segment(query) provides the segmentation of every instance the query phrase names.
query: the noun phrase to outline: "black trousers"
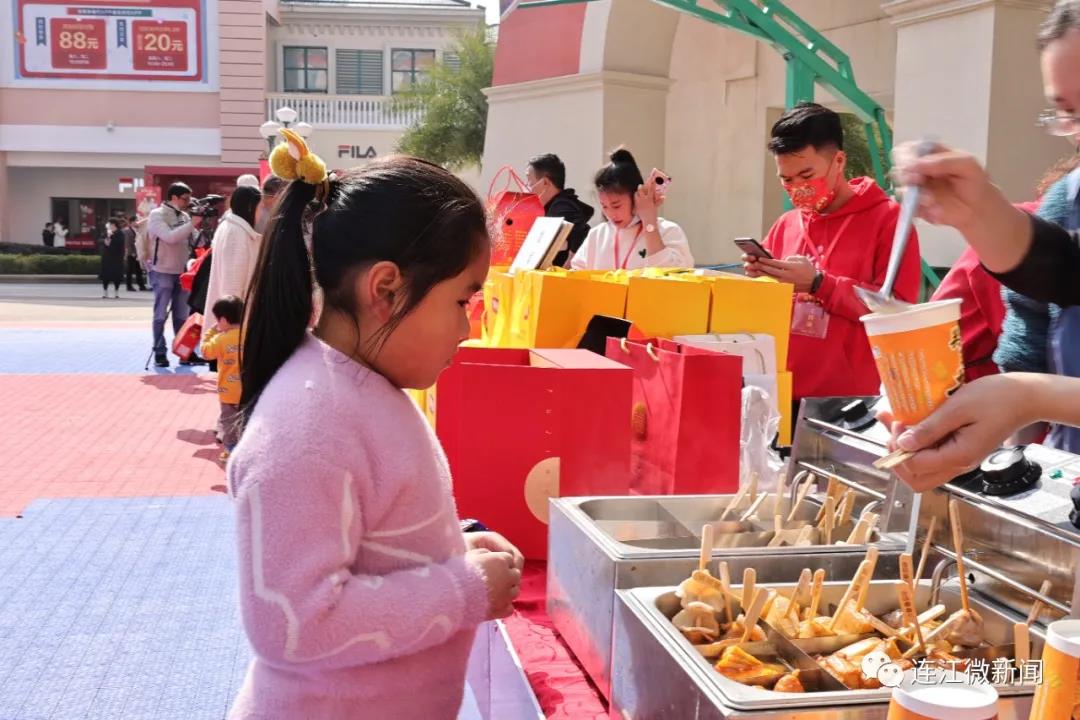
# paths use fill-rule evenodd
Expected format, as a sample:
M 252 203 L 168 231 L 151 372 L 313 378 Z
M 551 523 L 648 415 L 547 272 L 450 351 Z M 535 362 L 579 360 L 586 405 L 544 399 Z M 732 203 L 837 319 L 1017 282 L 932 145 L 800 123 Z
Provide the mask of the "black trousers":
M 139 289 L 146 290 L 146 278 L 142 267 L 136 257 L 132 256 L 128 256 L 126 260 L 126 285 L 128 289 L 133 289 L 133 280 L 137 281 Z

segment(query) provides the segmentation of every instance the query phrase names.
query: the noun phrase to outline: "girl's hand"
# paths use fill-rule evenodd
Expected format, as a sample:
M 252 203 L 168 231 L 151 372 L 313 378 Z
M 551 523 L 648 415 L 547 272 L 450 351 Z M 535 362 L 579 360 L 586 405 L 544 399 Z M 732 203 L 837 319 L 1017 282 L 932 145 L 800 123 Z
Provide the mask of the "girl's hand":
M 891 414 L 881 413 L 878 418 L 889 425 L 892 433 L 890 446 L 917 453 L 911 458 L 893 469 L 897 476 L 917 491 L 922 492 L 939 486 L 976 467 L 1017 429 L 1032 422 L 1026 409 L 1031 391 L 1023 375 L 1003 374 L 981 378 L 963 387 L 925 420 L 909 429 L 892 419 Z
M 647 182 L 639 187 L 635 194 L 634 202 L 637 215 L 642 222 L 647 225 L 656 225 L 658 217 L 657 207 L 658 207 L 654 186 L 651 182 Z
M 514 558 L 509 552 L 495 552 L 482 548 L 468 550 L 465 559 L 478 570 L 487 587 L 488 593 L 488 620 L 508 617 L 513 611 L 512 601 L 520 594 L 521 571 L 514 567 Z
M 513 567 L 519 570 L 523 570 L 524 560 L 523 556 L 517 548 L 499 533 L 487 531 L 488 532 L 474 532 L 464 533 L 467 550 L 484 549 L 494 552 L 502 552 L 509 553 L 513 558 Z

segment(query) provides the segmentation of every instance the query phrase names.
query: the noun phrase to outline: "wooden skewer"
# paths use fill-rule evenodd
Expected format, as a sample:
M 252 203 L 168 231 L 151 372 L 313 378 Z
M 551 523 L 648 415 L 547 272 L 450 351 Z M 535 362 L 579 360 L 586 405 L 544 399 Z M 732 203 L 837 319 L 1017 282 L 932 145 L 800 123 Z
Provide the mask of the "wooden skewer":
M 1030 627 L 1038 618 L 1041 613 L 1044 603 L 1040 600 L 1035 600 L 1027 617 L 1025 624 Z M 1045 580 L 1040 587 L 1040 593 L 1043 595 L 1048 595 L 1051 588 L 1051 583 L 1049 580 Z
M 756 500 L 758 496 L 759 476 L 756 472 L 751 472 L 751 476 L 749 482 L 749 496 L 752 501 Z
M 1030 661 L 1030 638 L 1029 627 L 1026 622 L 1018 622 L 1014 624 L 1014 653 L 1015 661 L 1021 669 Z
M 706 571 L 711 560 L 712 551 L 714 547 L 714 527 L 711 523 L 707 523 L 702 527 L 701 540 L 701 545 L 699 557 L 699 570 Z
M 744 632 L 740 642 L 745 643 L 750 640 L 752 629 L 755 627 L 769 597 L 769 593 L 766 589 L 762 588 L 757 590 L 752 602 L 745 612 L 744 623 Z
M 825 499 L 832 498 L 836 502 L 837 496 L 837 490 L 841 487 L 835 478 L 829 478 L 825 495 Z M 815 522 L 820 522 L 824 516 L 825 509 L 823 504 L 815 517 Z
M 966 573 L 964 566 L 963 543 L 963 532 L 959 518 L 959 505 L 955 499 L 950 499 L 949 504 L 949 512 L 953 538 L 954 550 L 956 556 L 957 570 L 960 582 L 961 597 L 963 612 L 970 615 L 971 610 L 968 592 Z
M 767 598 L 762 610 L 762 616 L 768 616 L 778 594 L 776 590 L 768 589 L 767 593 Z
M 901 581 L 897 583 L 900 606 L 906 624 L 913 626 L 916 640 L 916 647 L 921 648 L 924 653 L 926 651 L 925 644 L 922 634 L 914 601 L 914 595 L 911 585 L 906 581 Z
M 924 645 L 931 643 L 941 636 L 949 632 L 956 623 L 966 619 L 967 616 L 964 610 L 960 609 L 954 613 L 924 638 Z M 918 652 L 918 645 L 915 645 L 901 656 L 906 659 L 910 658 Z
M 869 565 L 869 569 L 863 582 L 860 587 L 856 602 L 856 611 L 861 612 L 870 588 L 871 582 L 878 558 L 879 554 L 878 548 L 874 546 L 870 546 L 867 551 L 865 560 Z
M 749 489 L 749 484 L 742 486 L 731 500 L 719 518 L 719 521 L 723 521 L 727 515 L 739 506 Z
M 826 573 L 824 569 L 818 569 L 813 574 L 811 589 L 811 599 L 809 609 L 807 613 L 807 620 L 813 620 L 816 616 L 820 602 Z
M 732 611 L 730 592 L 731 594 L 731 585 L 729 567 L 726 561 L 719 562 L 719 578 L 724 589 L 723 593 L 725 606 L 726 620 L 729 623 L 733 621 L 735 616 Z
M 785 540 L 787 535 L 787 530 L 781 533 L 774 532 L 774 534 L 765 547 L 780 547 Z
M 927 561 L 938 519 L 937 516 L 933 516 L 930 521 L 925 539 L 917 570 L 914 577 L 917 583 L 922 578 Z
M 854 507 L 855 493 L 854 489 L 848 489 L 844 494 L 839 506 L 838 516 L 835 525 L 841 527 L 849 520 Z
M 857 591 L 868 578 L 872 569 L 868 560 L 864 560 L 860 564 L 856 573 L 850 584 L 846 589 L 838 606 L 827 627 L 830 632 L 833 632 L 836 624 L 848 605 L 856 595 Z
M 902 553 L 899 557 L 899 563 L 900 579 L 914 590 L 914 583 L 913 579 L 914 575 L 913 560 L 911 553 Z
M 799 531 L 797 536 L 793 544 L 796 547 L 808 546 L 812 544 L 812 539 L 813 527 L 809 525 L 802 527 Z
M 868 527 L 868 520 L 865 518 L 861 518 L 856 524 L 847 538 L 846 543 L 849 544 L 858 544 L 858 538 L 865 534 Z
M 791 616 L 794 610 L 795 623 L 798 623 L 799 619 L 798 606 L 801 597 L 805 595 L 809 590 L 811 585 L 813 574 L 810 569 L 806 568 L 802 570 L 797 587 L 793 591 L 792 595 L 789 601 L 787 616 Z
M 880 516 L 876 513 L 870 513 L 864 518 L 866 521 L 866 525 L 857 537 L 856 536 L 855 544 L 865 544 L 869 543 L 871 537 L 876 528 Z
M 946 612 L 946 606 L 939 604 L 932 607 L 918 616 L 919 624 L 924 625 L 938 618 Z M 913 629 L 909 626 L 905 626 L 898 631 L 898 636 L 906 640 L 908 635 L 913 633 Z
M 774 517 L 774 533 L 778 535 L 783 532 L 783 526 L 784 520 L 781 514 L 776 514 Z
M 816 482 L 816 476 L 810 473 L 797 492 L 796 498 L 792 504 L 790 511 L 787 517 L 788 522 L 793 521 L 798 510 L 808 494 L 810 490 Z
M 835 520 L 836 501 L 834 497 L 828 496 L 825 502 L 825 515 L 822 520 L 822 529 L 824 536 L 824 545 L 832 545 L 832 536 Z
M 880 470 L 890 470 L 906 461 L 915 455 L 915 453 L 898 449 L 884 456 L 873 462 L 873 467 Z
M 871 613 L 863 612 L 862 616 L 874 630 L 889 638 L 895 638 L 904 642 L 911 645 L 911 641 L 900 635 L 899 631 L 885 623 Z
M 755 591 L 756 579 L 756 571 L 753 567 L 744 569 L 742 595 L 741 605 L 745 612 L 753 600 Z
M 756 497 L 756 498 L 745 512 L 739 517 L 740 522 L 746 522 L 758 509 L 765 501 L 769 494 L 768 492 L 764 492 Z

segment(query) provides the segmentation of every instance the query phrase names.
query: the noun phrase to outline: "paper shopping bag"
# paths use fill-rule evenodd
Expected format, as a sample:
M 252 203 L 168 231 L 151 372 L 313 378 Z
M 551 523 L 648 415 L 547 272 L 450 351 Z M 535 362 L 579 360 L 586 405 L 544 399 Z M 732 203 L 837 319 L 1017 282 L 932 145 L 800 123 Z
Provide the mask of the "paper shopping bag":
M 681 335 L 672 338 L 677 342 L 715 350 L 743 357 L 743 375 L 766 375 L 773 376 L 777 373 L 775 340 L 772 336 L 760 333 L 737 333 L 729 334 Z
M 734 492 L 738 486 L 739 468 L 741 401 L 741 358 L 709 350 L 663 340 L 633 342 L 609 337 L 606 355 L 634 369 L 631 456 L 631 489 L 638 494 L 700 494 Z
M 792 310 L 793 286 L 764 278 L 754 280 L 730 274 L 704 278 L 709 281 L 712 289 L 712 303 L 708 332 L 721 334 L 748 333 L 771 335 L 774 339 L 776 351 L 776 367 L 778 371 L 786 370 Z
M 622 317 L 625 311 L 627 286 L 592 275 L 585 275 L 557 269 L 546 271 L 519 271 L 514 274 L 514 299 L 509 334 L 511 347 L 530 348 L 575 348 L 594 315 Z
M 463 348 L 437 382 L 436 431 L 450 462 L 458 511 L 462 517 L 473 517 L 506 536 L 529 558 L 545 559 L 547 547 L 547 505 L 549 497 L 584 495 L 620 495 L 629 493 L 631 369 L 586 350 L 546 350 Z
M 180 331 L 175 335 L 172 345 L 172 352 L 182 360 L 189 360 L 198 348 L 202 331 L 203 317 L 200 313 L 191 313 L 181 327 Z
M 506 272 L 494 269 L 488 275 L 483 287 L 482 338 L 484 345 L 488 347 L 510 347 L 510 319 L 512 312 L 514 277 Z
M 669 338 L 679 335 L 704 333 L 708 331 L 711 296 L 710 285 L 691 275 L 666 275 L 655 278 L 644 274 L 639 276 L 631 275 L 628 279 L 628 286 L 626 315 L 646 336 Z
M 528 191 L 526 184 L 511 167 L 505 166 L 497 172 L 488 189 L 487 202 L 491 235 L 491 264 L 496 266 L 511 265 L 521 248 L 535 220 L 545 215 L 544 207 L 538 196 Z

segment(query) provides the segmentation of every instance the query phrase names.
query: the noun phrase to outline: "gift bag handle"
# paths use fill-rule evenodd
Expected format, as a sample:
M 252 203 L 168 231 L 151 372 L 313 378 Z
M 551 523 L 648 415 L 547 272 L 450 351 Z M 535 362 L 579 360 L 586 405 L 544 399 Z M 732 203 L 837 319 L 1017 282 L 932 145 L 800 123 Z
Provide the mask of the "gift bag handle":
M 505 174 L 507 175 L 504 185 L 500 191 L 505 191 L 509 190 L 512 183 L 516 183 L 519 191 L 525 194 L 531 194 L 525 181 L 519 176 L 511 165 L 504 165 L 495 174 L 489 186 L 486 199 L 489 205 L 493 201 L 494 193 L 494 189 L 500 178 Z
M 645 349 L 650 358 L 659 363 L 660 359 L 653 344 L 650 342 L 646 344 Z M 619 339 L 619 345 L 623 352 L 628 354 L 631 352 L 628 345 L 626 336 Z

